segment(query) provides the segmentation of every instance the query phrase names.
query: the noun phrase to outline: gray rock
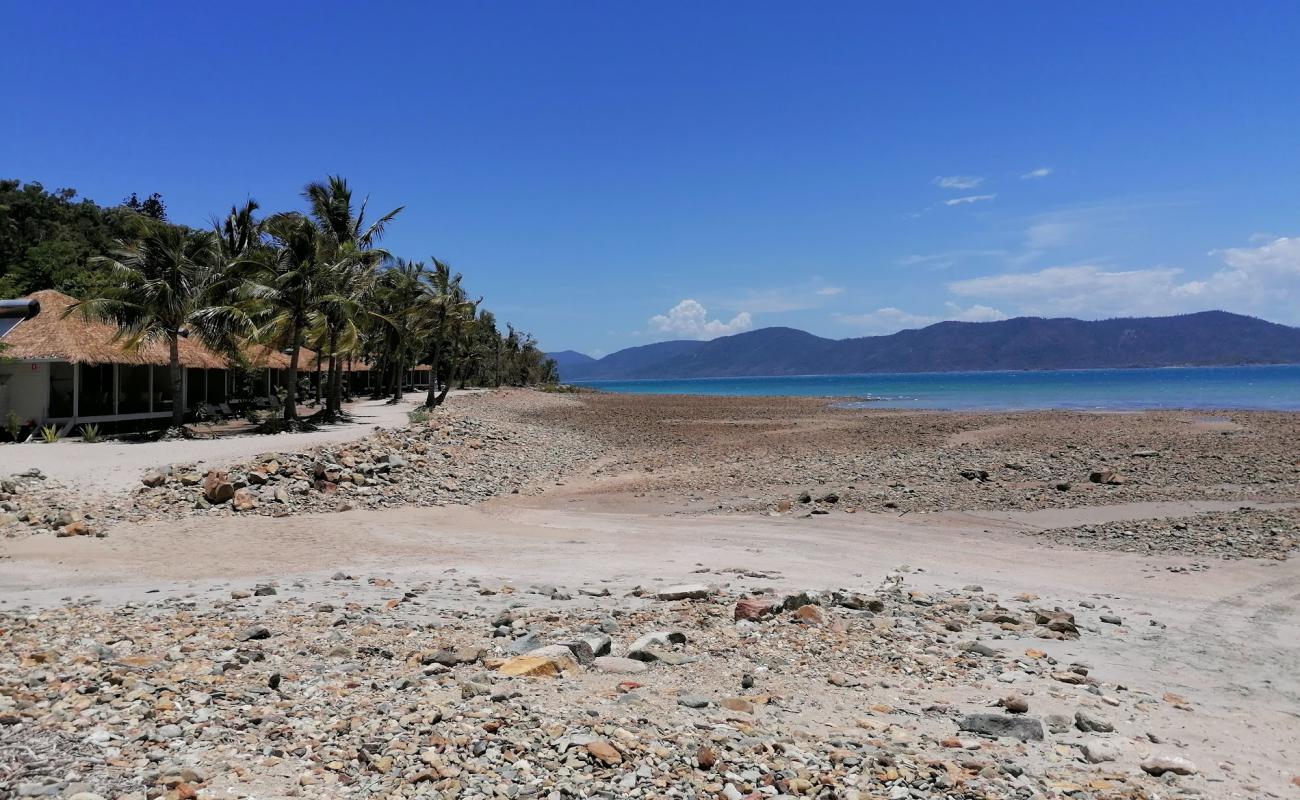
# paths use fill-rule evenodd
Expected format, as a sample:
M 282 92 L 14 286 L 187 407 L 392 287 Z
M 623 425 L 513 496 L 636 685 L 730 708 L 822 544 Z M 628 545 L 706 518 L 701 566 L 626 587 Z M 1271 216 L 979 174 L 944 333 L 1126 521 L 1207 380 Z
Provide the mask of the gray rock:
M 591 667 L 598 672 L 613 674 L 637 674 L 645 672 L 650 668 L 644 661 L 634 659 L 608 656 L 602 656 L 594 659 L 591 663 Z
M 710 587 L 703 584 L 685 584 L 663 588 L 656 595 L 657 600 L 670 601 L 707 598 L 711 593 Z
M 705 696 L 688 694 L 678 697 L 678 704 L 687 708 L 698 709 L 706 708 L 711 704 L 711 700 Z
M 1093 764 L 1115 761 L 1119 759 L 1119 751 L 1112 743 L 1102 740 L 1092 740 L 1085 743 L 1081 749 L 1082 754 L 1087 762 Z
M 256 625 L 245 629 L 238 633 L 236 638 L 240 641 L 262 640 L 270 638 L 271 634 L 269 630 L 264 626 L 260 625 Z
M 1178 775 L 1188 775 L 1195 774 L 1199 771 L 1195 764 L 1189 760 L 1178 756 L 1156 755 L 1141 762 L 1139 766 L 1145 772 L 1154 776 L 1160 776 L 1166 773 L 1172 773 Z
M 987 657 L 996 657 L 1001 655 L 1001 651 L 983 642 L 977 641 L 972 641 L 960 644 L 960 649 L 964 651 Z
M 1114 731 L 1114 726 L 1110 721 L 1086 709 L 1078 709 L 1075 714 L 1075 726 L 1082 732 L 1110 733 Z
M 687 640 L 685 634 L 677 631 L 655 631 L 644 635 L 640 637 L 630 645 L 627 653 L 628 657 L 635 658 L 639 660 L 657 660 L 653 658 L 647 659 L 639 658 L 639 654 L 645 654 L 657 649 L 669 650 L 674 645 L 684 645 Z
M 542 641 L 535 633 L 528 633 L 512 642 L 507 648 L 507 652 L 512 655 L 523 655 L 544 646 Z
M 156 732 L 158 738 L 164 740 L 180 738 L 183 734 L 183 730 L 179 725 L 173 724 L 167 724 L 158 728 Z
M 988 736 L 1014 738 L 1024 741 L 1039 741 L 1045 738 L 1042 722 L 1036 718 L 1019 716 L 1015 717 L 995 714 L 973 714 L 960 719 L 959 730 L 983 734 Z

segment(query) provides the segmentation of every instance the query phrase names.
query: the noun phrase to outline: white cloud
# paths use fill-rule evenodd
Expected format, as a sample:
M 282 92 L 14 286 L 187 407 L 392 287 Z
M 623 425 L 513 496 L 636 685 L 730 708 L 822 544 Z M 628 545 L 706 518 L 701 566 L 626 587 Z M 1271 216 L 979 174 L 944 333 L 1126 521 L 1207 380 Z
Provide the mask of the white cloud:
M 718 319 L 708 319 L 708 312 L 702 304 L 692 299 L 684 299 L 665 314 L 652 316 L 648 321 L 651 328 L 657 331 L 694 339 L 710 339 L 733 334 L 748 330 L 752 327 L 752 319 L 749 312 L 739 312 L 728 323 Z
M 897 263 L 902 266 L 912 266 L 923 267 L 933 270 L 941 270 L 949 268 L 963 261 L 982 258 L 1003 258 L 1008 255 L 1007 251 L 995 249 L 962 249 L 929 254 L 912 254 L 899 259 Z
M 948 284 L 949 292 L 960 297 L 992 298 L 1010 302 L 1022 313 L 1041 315 L 1112 315 L 1167 312 L 1169 299 L 1180 284 L 1181 269 L 1164 267 L 1136 270 L 1111 270 L 1092 265 L 1048 267 L 1035 272 L 1011 273 L 956 281 Z
M 1076 224 L 1063 220 L 1043 220 L 1032 224 L 1026 231 L 1025 247 L 1032 251 L 1061 246 L 1068 243 L 1076 232 L 1077 228 Z
M 982 195 L 971 195 L 950 199 L 943 201 L 946 206 L 953 206 L 965 204 L 970 204 L 980 202 L 991 201 L 996 198 L 996 194 L 986 194 Z
M 845 291 L 845 287 L 834 287 L 828 286 L 817 289 L 815 293 L 819 296 L 826 297 L 831 297 L 843 294 Z
M 1021 175 L 1021 179 L 1031 180 L 1044 178 L 1048 176 L 1053 172 L 1052 168 L 1046 167 L 1041 167 L 1025 173 Z
M 984 182 L 984 178 L 977 176 L 954 175 L 952 176 L 938 176 L 933 179 L 932 183 L 940 188 L 949 189 L 969 190 L 975 188 Z
M 920 328 L 944 321 L 988 322 L 1006 319 L 1007 315 L 995 308 L 984 305 L 973 305 L 964 309 L 956 303 L 948 302 L 945 306 L 945 313 L 937 315 L 917 314 L 894 307 L 884 307 L 868 313 L 860 314 L 837 314 L 832 316 L 840 323 L 883 333 L 891 333 L 899 330 Z
M 1235 269 L 1256 274 L 1269 273 L 1300 276 L 1300 237 L 1280 237 L 1254 248 L 1230 248 L 1211 252 L 1223 257 L 1226 264 Z

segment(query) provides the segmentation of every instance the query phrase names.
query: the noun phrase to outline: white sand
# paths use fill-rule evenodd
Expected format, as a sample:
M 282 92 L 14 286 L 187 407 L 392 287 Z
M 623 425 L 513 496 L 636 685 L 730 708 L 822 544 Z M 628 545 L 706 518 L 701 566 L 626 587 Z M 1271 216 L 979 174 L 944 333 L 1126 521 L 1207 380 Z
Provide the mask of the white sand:
M 73 439 L 50 444 L 37 442 L 0 446 L 0 474 L 16 473 L 35 466 L 50 478 L 92 493 L 129 490 L 138 486 L 142 474 L 153 468 L 174 463 L 196 463 L 217 467 L 262 453 L 299 451 L 316 445 L 352 441 L 363 437 L 378 427 L 391 428 L 407 424 L 407 414 L 423 401 L 424 393 L 411 393 L 402 404 L 388 405 L 385 400 L 356 402 L 345 406 L 356 421 L 349 424 L 329 426 L 316 432 L 274 435 L 242 435 L 216 439 L 138 443 L 104 442 L 88 444 Z

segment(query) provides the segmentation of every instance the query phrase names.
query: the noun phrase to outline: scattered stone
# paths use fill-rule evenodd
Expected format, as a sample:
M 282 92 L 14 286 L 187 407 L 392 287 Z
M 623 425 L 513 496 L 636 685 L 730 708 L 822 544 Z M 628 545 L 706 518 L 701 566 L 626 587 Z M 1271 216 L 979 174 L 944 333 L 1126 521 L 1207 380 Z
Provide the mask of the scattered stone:
M 1039 741 L 1044 739 L 1043 725 L 1038 719 L 1027 717 L 998 715 L 994 714 L 972 714 L 962 718 L 959 723 L 960 730 L 983 734 L 988 736 L 1014 738 L 1024 741 Z
M 1195 764 L 1189 760 L 1179 756 L 1155 755 L 1141 762 L 1139 766 L 1146 773 L 1157 777 L 1169 773 L 1183 776 L 1197 774 L 1199 770 Z

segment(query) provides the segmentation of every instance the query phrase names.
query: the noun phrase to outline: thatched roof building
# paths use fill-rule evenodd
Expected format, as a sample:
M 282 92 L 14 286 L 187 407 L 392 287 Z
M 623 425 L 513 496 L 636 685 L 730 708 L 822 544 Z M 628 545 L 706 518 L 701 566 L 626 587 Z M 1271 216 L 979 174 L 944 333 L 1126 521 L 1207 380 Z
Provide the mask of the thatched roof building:
M 3 337 L 6 358 L 35 361 L 62 361 L 75 364 L 109 364 L 165 366 L 169 364 L 169 348 L 165 342 L 151 342 L 134 349 L 127 348 L 118 337 L 118 329 L 112 324 L 87 320 L 75 312 L 64 315 L 77 300 L 56 290 L 41 290 L 28 297 L 41 305 L 39 313 L 14 325 Z M 181 366 L 191 368 L 224 369 L 229 366 L 227 359 L 196 341 L 181 338 L 179 345 Z

